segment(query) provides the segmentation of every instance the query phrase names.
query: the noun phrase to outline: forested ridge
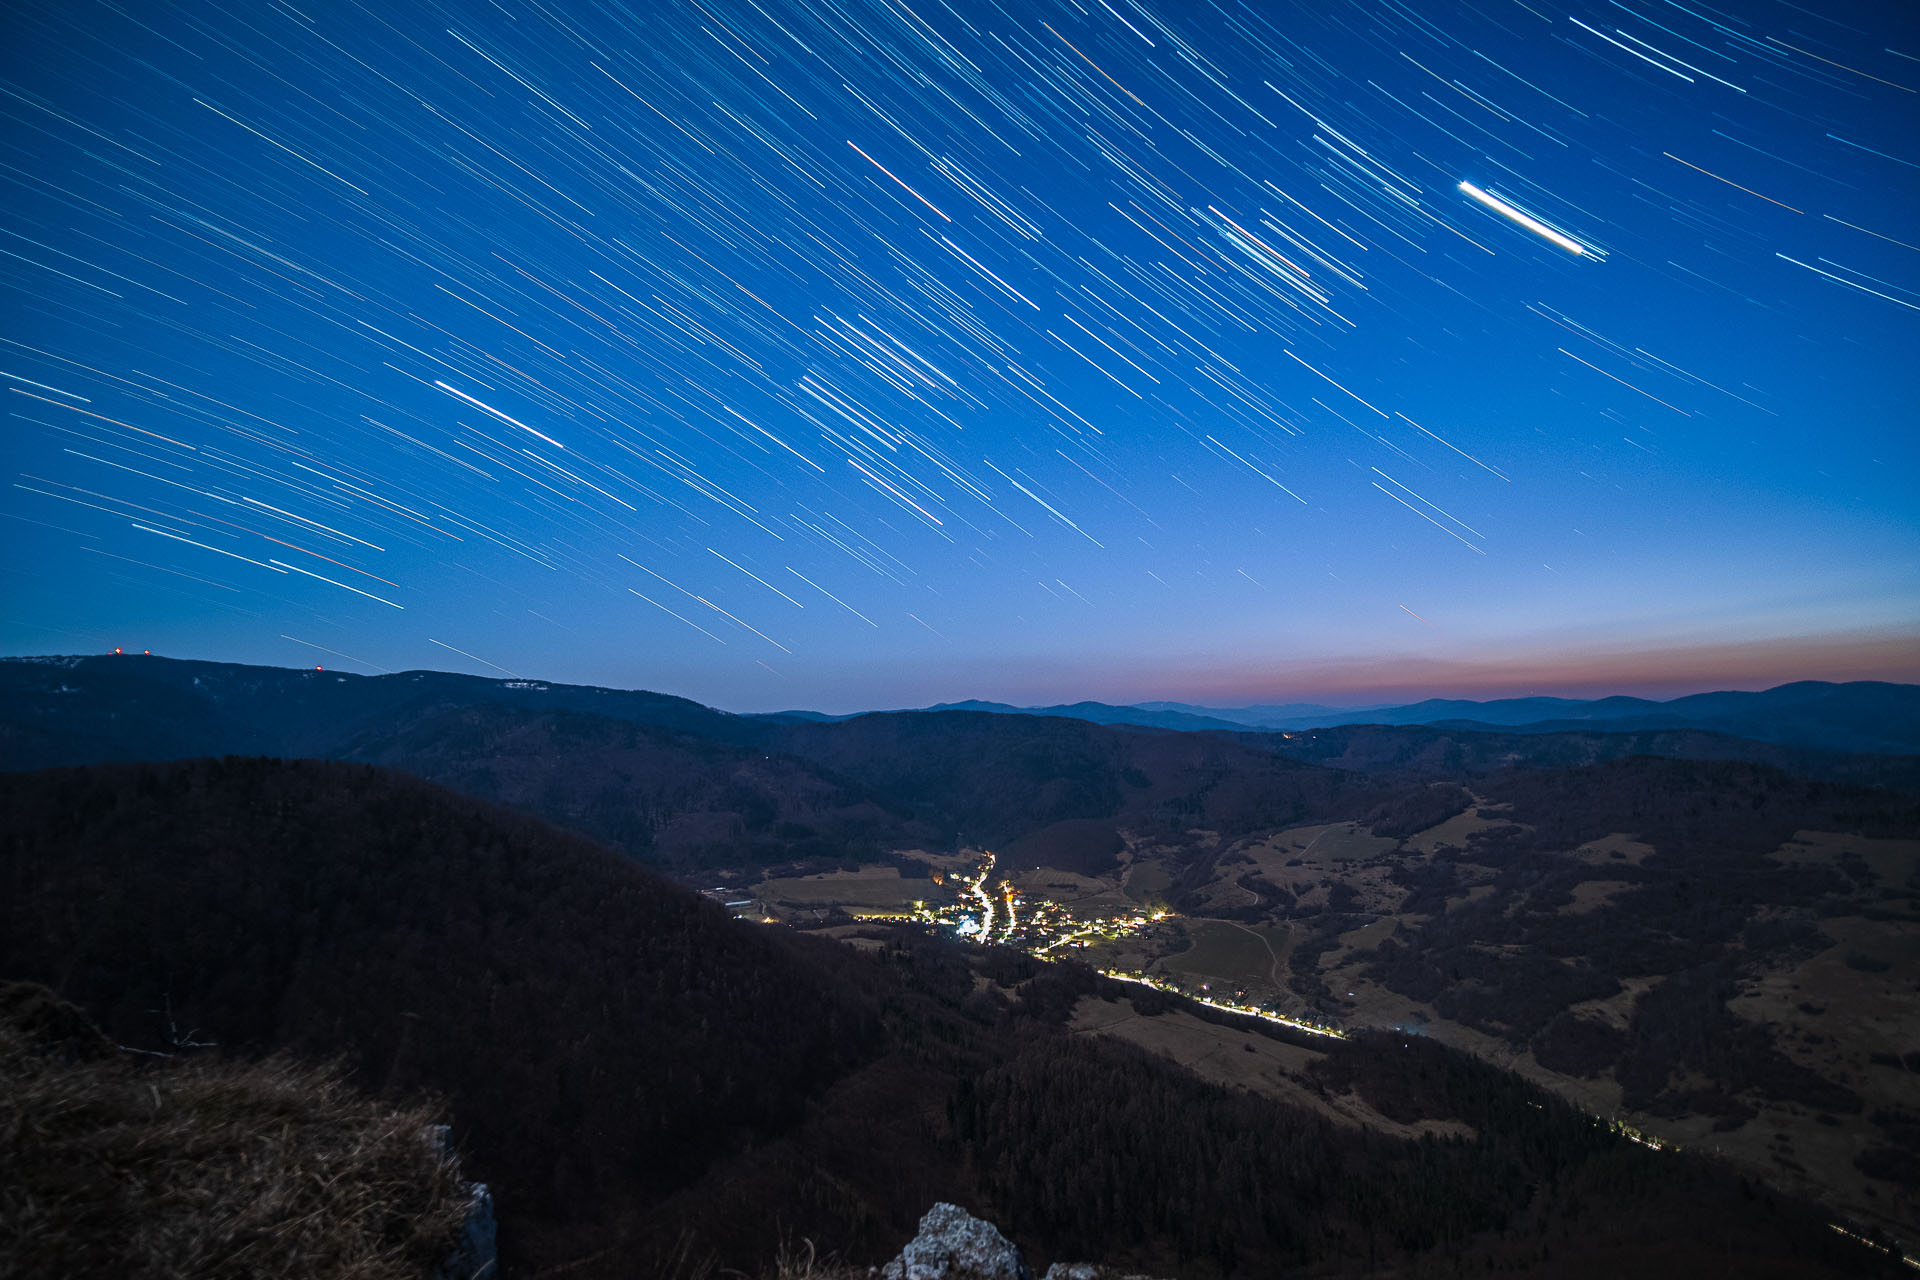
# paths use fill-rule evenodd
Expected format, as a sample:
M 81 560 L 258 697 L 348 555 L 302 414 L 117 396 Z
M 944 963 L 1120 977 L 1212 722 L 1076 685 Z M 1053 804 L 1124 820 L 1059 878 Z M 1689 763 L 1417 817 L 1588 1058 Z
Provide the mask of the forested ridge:
M 1707 758 L 1697 771 L 1676 775 L 1714 786 L 1718 768 L 1752 760 L 1825 782 L 1920 788 L 1920 762 L 1913 757 L 1843 756 L 1690 731 L 1536 734 L 1366 724 L 1297 734 L 1197 733 L 965 710 L 869 714 L 831 722 L 735 716 L 658 693 L 424 672 L 368 677 L 134 655 L 0 661 L 0 769 L 244 754 L 355 760 L 394 767 L 539 816 L 667 870 L 802 864 L 877 857 L 902 846 L 1004 845 L 1058 822 L 1098 820 L 1174 836 L 1197 827 L 1230 836 L 1300 823 L 1366 819 L 1408 834 L 1438 801 L 1422 790 L 1427 779 L 1494 777 L 1518 768 L 1557 774 L 1583 789 L 1587 772 L 1634 755 Z M 1603 784 L 1604 805 L 1575 798 L 1574 808 L 1600 812 L 1627 793 Z M 1649 782 L 1669 786 L 1656 761 Z
M 130 656 L 0 662 L 0 768 L 248 754 L 345 759 L 394 767 L 578 830 L 649 863 L 672 870 L 855 859 L 918 843 L 949 848 L 960 839 L 991 847 L 1061 820 L 1104 819 L 1176 831 L 1199 823 L 1233 831 L 1364 812 L 1392 790 L 1354 774 L 1295 761 L 1227 738 L 968 711 L 872 714 L 830 724 L 738 717 L 665 695 L 425 672 L 370 677 Z
M 1738 1018 L 1726 1006 L 1744 978 L 1832 945 L 1816 928 L 1822 916 L 1869 910 L 1882 898 L 1897 912 L 1908 888 L 1879 882 L 1862 863 L 1843 859 L 1833 865 L 1784 862 L 1769 855 L 1801 830 L 1852 832 L 1867 839 L 1908 837 L 1920 828 L 1920 799 L 1879 790 L 1797 779 L 1760 764 L 1634 759 L 1577 770 L 1511 770 L 1480 783 L 1486 795 L 1502 800 L 1501 822 L 1424 863 L 1394 870 L 1424 921 L 1380 942 L 1365 973 L 1397 992 L 1431 1004 L 1442 1016 L 1532 1049 L 1542 1064 L 1575 1076 L 1616 1075 L 1627 1107 L 1652 1114 L 1713 1114 L 1730 1126 L 1754 1114 L 1741 1093 L 1844 1114 L 1862 1110 L 1859 1096 L 1778 1052 L 1770 1029 Z M 1634 978 L 1659 980 L 1636 1000 L 1625 1029 L 1567 1012 L 1573 1005 L 1614 995 Z M 1641 862 L 1581 860 L 1566 855 L 1585 842 L 1624 830 L 1653 849 Z M 1590 910 L 1566 912 L 1576 890 L 1588 881 L 1604 881 L 1617 892 Z M 1478 901 L 1447 901 L 1469 869 L 1493 891 Z

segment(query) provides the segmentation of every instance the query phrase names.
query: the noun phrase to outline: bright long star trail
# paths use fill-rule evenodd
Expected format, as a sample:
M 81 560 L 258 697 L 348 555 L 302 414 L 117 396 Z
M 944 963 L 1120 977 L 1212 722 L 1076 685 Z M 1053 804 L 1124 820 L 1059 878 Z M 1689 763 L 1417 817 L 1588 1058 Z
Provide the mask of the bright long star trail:
M 1454 682 L 1486 693 L 1638 687 L 1857 675 L 1919 679 L 1920 24 L 1903 4 L 1605 2 L 1442 4 L 696 0 L 298 5 L 20 0 L 0 42 L 0 376 L 6 407 L 4 653 L 112 649 L 371 671 L 433 666 L 669 690 L 729 708 L 914 706 L 945 698 L 1246 700 Z

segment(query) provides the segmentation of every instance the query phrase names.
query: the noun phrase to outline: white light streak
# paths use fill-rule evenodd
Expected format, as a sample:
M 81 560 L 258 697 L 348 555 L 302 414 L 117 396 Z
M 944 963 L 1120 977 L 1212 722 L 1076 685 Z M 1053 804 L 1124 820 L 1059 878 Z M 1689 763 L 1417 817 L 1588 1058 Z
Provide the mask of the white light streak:
M 1556 245 L 1576 255 L 1591 255 L 1590 250 L 1501 198 L 1464 181 L 1457 186 L 1460 191 L 1483 206 Z
M 511 425 L 515 426 L 560 449 L 566 448 L 561 443 L 483 402 L 437 379 L 433 385 Z
M 341 582 L 275 559 L 270 561 L 271 564 L 280 568 L 305 575 L 366 597 L 394 608 L 404 610 L 404 606 Z

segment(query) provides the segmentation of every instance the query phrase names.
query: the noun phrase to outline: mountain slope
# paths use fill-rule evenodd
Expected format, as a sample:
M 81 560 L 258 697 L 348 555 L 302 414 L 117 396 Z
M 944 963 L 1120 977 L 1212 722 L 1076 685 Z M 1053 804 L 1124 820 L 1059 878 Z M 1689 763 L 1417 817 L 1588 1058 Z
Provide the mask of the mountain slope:
M 114 760 L 257 752 L 359 760 L 401 768 L 587 832 L 630 853 L 685 870 L 725 859 L 737 864 L 867 856 L 914 844 L 1009 840 L 1063 819 L 1111 819 L 1151 825 L 1219 824 L 1233 829 L 1342 813 L 1364 802 L 1365 780 L 1275 757 L 1272 753 L 1209 737 L 1092 724 L 1078 719 L 953 712 L 866 715 L 832 723 L 734 717 L 661 695 L 423 673 L 365 677 L 126 656 L 0 663 L 0 765 L 15 769 Z
M 999 714 L 1072 718 L 1098 724 L 1126 725 L 1187 731 L 1237 731 L 1247 726 L 1237 720 L 1186 708 L 1144 705 L 1120 706 L 1090 701 L 1049 706 L 1016 707 L 1008 704 L 973 700 L 939 704 L 923 709 L 927 711 L 972 711 Z
M 0 974 L 49 982 L 124 1043 L 178 1053 L 187 1041 L 217 1040 L 229 1055 L 274 1048 L 345 1057 L 362 1085 L 397 1093 L 426 1087 L 447 1097 L 473 1172 L 496 1186 L 507 1275 L 560 1268 L 583 1279 L 663 1272 L 673 1259 L 756 1267 L 788 1231 L 873 1260 L 892 1254 L 932 1198 L 973 1204 L 1016 1229 L 1032 1256 L 1100 1256 L 1194 1279 L 1279 1273 L 1436 1275 L 1501 1266 L 1521 1274 L 1578 1274 L 1583 1253 L 1654 1276 L 1690 1274 L 1709 1255 L 1756 1277 L 1870 1275 L 1893 1264 L 1828 1232 L 1819 1217 L 1693 1158 L 1647 1152 L 1512 1076 L 1434 1045 L 1384 1037 L 1294 1043 L 1301 1082 L 1373 1111 L 1473 1135 L 1411 1143 L 1214 1085 L 1137 1050 L 1066 1037 L 1059 1022 L 1078 999 L 1130 998 L 1081 971 L 899 933 L 870 939 L 867 951 L 729 920 L 710 904 L 578 839 L 411 779 L 355 765 L 234 758 L 1 776 Z
M 1594 700 L 1535 697 L 1483 701 L 1433 698 L 1412 704 L 1343 710 L 1283 707 L 1221 711 L 1182 704 L 1148 703 L 1154 710 L 1230 719 L 1244 726 L 1275 730 L 1310 730 L 1352 725 L 1439 725 L 1540 733 L 1571 731 L 1630 732 L 1672 729 L 1707 731 L 1759 741 L 1833 752 L 1920 754 L 1920 686 L 1868 681 L 1840 683 L 1804 681 L 1757 692 L 1725 691 L 1689 695 L 1664 702 L 1618 695 Z
M 1362 811 L 1373 801 L 1374 784 L 1359 775 L 1290 760 L 1222 737 L 1096 725 L 1077 719 L 946 711 L 874 714 L 835 724 L 785 724 L 771 735 L 769 744 L 880 794 L 904 812 L 957 827 L 970 841 L 993 845 L 1067 819 L 1107 819 L 1150 828 L 1219 827 L 1235 831 Z
M 252 753 L 358 760 L 400 768 L 588 833 L 626 853 L 684 873 L 715 866 L 804 865 L 882 858 L 899 848 L 1008 843 L 1063 822 L 1107 821 L 1147 833 L 1203 828 L 1231 835 L 1258 827 L 1362 817 L 1404 783 L 1354 774 L 1457 776 L 1504 768 L 1578 765 L 1643 753 L 1692 758 L 1753 760 L 1819 780 L 1920 789 L 1920 758 L 1847 757 L 1690 730 L 1538 733 L 1415 726 L 1354 726 L 1289 734 L 1187 733 L 1063 717 L 956 711 L 870 714 L 834 720 L 732 716 L 666 695 L 423 672 L 373 677 L 128 656 L 0 661 L 0 768 Z M 1842 686 L 1802 686 L 1787 691 L 1819 708 Z
M 1920 792 L 1920 756 L 1840 753 L 1736 737 L 1695 728 L 1628 730 L 1615 726 L 1564 725 L 1551 731 L 1535 726 L 1508 728 L 1446 721 L 1420 725 L 1350 725 L 1280 734 L 1239 734 L 1236 740 L 1306 762 L 1369 773 L 1458 777 L 1516 768 L 1560 768 L 1602 763 L 1638 755 L 1701 761 L 1742 761 L 1765 765 L 1802 778 Z
M 625 852 L 666 865 L 695 867 L 721 847 L 733 861 L 835 859 L 924 838 L 870 796 L 792 757 L 771 758 L 761 742 L 772 728 L 665 695 L 422 672 L 374 677 L 129 656 L 0 662 L 0 768 L 19 769 L 115 761 L 258 754 L 357 760 L 397 767 L 591 834 Z
M 497 706 L 540 713 L 581 712 L 734 744 L 752 741 L 752 723 L 680 698 L 655 693 L 419 671 L 377 676 L 126 655 L 0 660 L 0 693 L 8 709 L 0 738 L 0 770 L 117 760 L 162 759 L 225 753 L 326 756 L 371 719 L 401 720 L 408 710 L 445 704 Z
M 797 1123 L 808 1099 L 879 1051 L 881 1030 L 873 995 L 841 979 L 837 966 L 857 959 L 826 943 L 738 924 L 717 907 L 575 837 L 403 776 L 352 765 L 235 759 L 117 767 L 0 777 L 0 806 L 10 814 L 0 973 L 45 981 L 91 1013 L 119 1042 L 163 1051 L 187 1040 L 214 1041 L 230 1055 L 284 1047 L 317 1058 L 347 1053 L 362 1082 L 401 1093 L 427 1087 L 451 1099 L 459 1144 L 472 1153 L 478 1176 L 498 1185 L 501 1216 L 521 1229 L 520 1257 L 545 1234 L 607 1228 L 632 1200 L 657 1200 L 753 1138 Z

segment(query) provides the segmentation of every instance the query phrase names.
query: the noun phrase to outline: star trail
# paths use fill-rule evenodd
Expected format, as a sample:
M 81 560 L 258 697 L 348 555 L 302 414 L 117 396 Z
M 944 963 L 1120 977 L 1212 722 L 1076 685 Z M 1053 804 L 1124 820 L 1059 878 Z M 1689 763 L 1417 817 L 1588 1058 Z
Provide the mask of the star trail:
M 7 401 L 3 650 L 32 654 L 114 648 L 372 672 L 432 666 L 664 689 L 735 709 L 849 709 L 981 696 L 1015 701 L 1340 693 L 1404 672 L 1503 662 L 1549 684 L 1595 652 L 1776 644 L 1784 681 L 1809 653 L 1874 652 L 1844 674 L 1910 678 L 1919 612 L 1920 22 L 1905 5 L 1501 0 L 1439 4 L 901 0 L 547 0 L 395 5 L 31 0 L 9 7 L 0 62 L 0 383 Z

